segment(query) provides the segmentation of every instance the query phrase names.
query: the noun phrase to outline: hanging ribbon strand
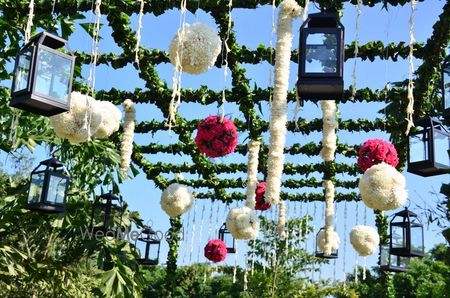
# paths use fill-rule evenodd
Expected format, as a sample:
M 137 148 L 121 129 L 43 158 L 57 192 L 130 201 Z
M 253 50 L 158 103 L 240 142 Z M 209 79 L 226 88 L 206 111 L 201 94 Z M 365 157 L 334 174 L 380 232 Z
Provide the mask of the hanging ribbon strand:
M 284 0 L 280 5 L 280 11 L 278 16 L 276 54 L 275 61 L 275 75 L 274 96 L 271 108 L 271 112 L 269 128 L 270 136 L 268 159 L 267 184 L 265 195 L 265 201 L 269 202 L 273 205 L 278 204 L 281 190 L 281 178 L 283 170 L 284 158 L 284 149 L 286 137 L 287 107 L 287 95 L 289 79 L 289 72 L 291 51 L 293 35 L 292 30 L 292 24 L 295 18 L 299 17 L 303 9 L 297 4 L 295 0 Z
M 409 32 L 410 36 L 409 41 L 409 72 L 408 91 L 407 96 L 408 94 L 408 105 L 406 110 L 407 114 L 407 126 L 405 134 L 408 135 L 411 128 L 414 127 L 413 117 L 414 111 L 414 96 L 413 92 L 414 86 L 413 76 L 414 72 L 413 56 L 414 52 L 414 45 L 415 41 L 414 34 L 414 15 L 416 3 L 416 0 L 410 0 L 411 9 L 411 13 L 409 21 L 410 25 L 410 29 Z
M 138 0 L 140 3 L 140 11 L 139 11 L 137 28 L 136 37 L 135 56 L 135 62 L 138 68 L 140 68 L 139 63 L 140 62 L 139 59 L 141 36 L 142 26 L 142 21 L 144 9 L 145 1 L 143 0 Z

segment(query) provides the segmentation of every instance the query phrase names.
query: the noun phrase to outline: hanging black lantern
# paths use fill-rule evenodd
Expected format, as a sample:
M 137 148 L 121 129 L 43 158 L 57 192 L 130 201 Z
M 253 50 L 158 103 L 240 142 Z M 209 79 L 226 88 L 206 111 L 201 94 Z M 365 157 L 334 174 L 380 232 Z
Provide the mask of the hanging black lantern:
M 236 253 L 235 243 L 235 239 L 234 238 L 228 230 L 226 224 L 227 223 L 224 223 L 219 230 L 219 239 L 223 241 L 226 244 L 227 248 L 227 253 Z
M 137 259 L 138 262 L 143 265 L 157 265 L 159 262 L 160 246 L 162 238 L 162 235 L 160 235 L 156 232 L 149 226 L 144 226 L 139 236 L 136 240 L 135 245 L 137 248 L 137 241 L 145 243 L 145 251 L 143 256 L 141 253 L 141 258 Z
M 50 158 L 50 159 L 43 161 L 32 171 L 30 181 L 27 203 L 27 208 L 31 210 L 59 213 L 65 211 L 65 205 L 68 187 L 70 181 L 70 177 L 65 166 L 65 164 L 54 157 Z M 41 166 L 45 166 L 45 168 L 41 168 Z
M 390 246 L 391 245 L 387 244 L 380 247 L 380 269 L 384 271 L 397 272 L 406 272 L 408 269 L 410 258 L 408 257 L 394 255 L 390 253 Z
M 450 120 L 450 55 L 448 56 L 447 56 L 442 66 L 442 75 L 441 79 L 442 85 L 442 100 L 444 108 L 444 117 L 448 120 Z
M 92 208 L 91 221 L 91 228 L 92 234 L 100 236 L 110 236 L 116 238 L 118 230 L 114 226 L 114 218 L 118 216 L 121 217 L 123 211 L 122 204 L 122 197 L 114 194 L 110 190 L 110 192 L 97 196 L 94 200 Z M 94 225 L 95 220 L 101 220 L 100 225 Z
M 440 121 L 430 117 L 428 117 L 416 123 L 419 128 L 418 130 L 409 134 L 408 151 L 408 167 L 406 171 L 425 177 L 448 173 L 450 169 L 450 159 L 448 153 L 450 146 L 450 133 Z
M 316 235 L 316 245 L 315 256 L 321 258 L 330 259 L 334 259 L 338 258 L 338 250 L 333 250 L 330 255 L 325 255 L 323 251 L 320 248 L 318 244 L 318 242 L 319 234 L 322 230 L 324 234 L 325 233 L 325 229 L 323 226 Z
M 62 38 L 47 32 L 41 32 L 31 38 L 29 42 L 22 48 L 16 58 L 13 82 L 11 92 L 12 99 L 10 103 L 10 106 L 25 110 L 37 114 L 45 116 L 50 116 L 70 110 L 70 95 L 71 91 L 75 57 L 56 50 L 63 47 L 68 42 Z
M 405 209 L 395 214 L 390 223 L 390 254 L 407 257 L 423 257 L 424 253 L 424 241 L 423 226 L 418 219 L 416 214 L 405 208 Z
M 300 55 L 297 88 L 298 94 L 302 99 L 315 101 L 320 100 L 338 100 L 343 98 L 343 76 L 344 54 L 344 26 L 340 23 L 339 18 L 337 13 L 327 13 L 323 12 L 309 15 L 307 20 L 303 23 L 300 29 Z

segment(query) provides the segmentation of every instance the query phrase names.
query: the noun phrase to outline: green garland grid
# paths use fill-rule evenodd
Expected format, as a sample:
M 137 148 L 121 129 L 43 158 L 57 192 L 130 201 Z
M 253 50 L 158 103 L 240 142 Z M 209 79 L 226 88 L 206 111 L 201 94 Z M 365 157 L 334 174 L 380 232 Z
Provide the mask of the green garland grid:
M 201 175 L 198 180 L 178 180 L 193 187 L 208 187 L 209 191 L 196 194 L 198 198 L 226 201 L 244 200 L 243 192 L 228 192 L 225 188 L 242 189 L 245 183 L 243 179 L 221 179 L 216 175 L 222 173 L 245 173 L 247 164 L 215 164 L 199 153 L 193 140 L 192 133 L 196 128 L 199 120 L 189 121 L 177 114 L 177 125 L 173 130 L 179 137 L 178 143 L 167 145 L 152 143 L 143 146 L 135 145 L 132 161 L 161 189 L 176 180 L 167 179 L 164 174 L 183 172 Z M 140 70 L 134 63 L 135 32 L 130 27 L 130 16 L 139 12 L 138 2 L 131 0 L 103 0 L 102 11 L 113 31 L 112 36 L 116 44 L 124 51 L 120 54 L 104 53 L 99 55 L 98 64 L 104 64 L 116 69 L 132 64 L 146 83 L 146 90 L 136 89 L 133 93 L 115 89 L 97 91 L 97 98 L 119 104 L 127 97 L 138 103 L 152 104 L 166 116 L 172 92 L 165 82 L 160 79 L 154 66 L 168 62 L 167 53 L 157 49 L 140 49 Z M 238 45 L 233 30 L 228 39 L 231 51 L 228 55 L 228 65 L 231 70 L 233 88 L 224 91 L 228 102 L 237 104 L 245 119 L 234 119 L 239 131 L 248 131 L 250 139 L 257 139 L 268 129 L 268 123 L 260 118 L 254 110 L 262 103 L 267 102 L 271 92 L 270 88 L 251 87 L 242 63 L 253 64 L 274 61 L 274 51 L 263 46 L 253 49 Z M 422 112 L 436 110 L 437 102 L 433 92 L 437 85 L 439 69 L 435 68 L 443 59 L 450 37 L 450 4 L 446 3 L 432 34 L 425 44 L 416 43 L 414 56 L 424 61 L 417 71 L 415 110 Z M 399 151 L 402 167 L 405 162 L 406 139 L 402 133 L 405 127 L 404 116 L 398 113 L 406 108 L 406 99 L 404 87 L 400 84 L 389 90 L 376 90 L 364 89 L 356 90 L 355 102 L 391 102 L 386 109 L 386 119 L 376 119 L 372 121 L 361 119 L 339 121 L 339 130 L 351 132 L 381 130 L 390 133 Z M 9 22 L 0 24 L 0 79 L 6 79 L 10 77 L 6 70 L 6 61 L 12 61 L 20 44 L 28 10 L 28 1 L 2 1 L 1 14 Z M 42 27 L 59 20 L 65 38 L 74 30 L 73 22 L 84 17 L 80 13 L 92 10 L 92 1 L 61 0 L 56 2 L 55 13 L 59 16 L 55 21 L 51 15 L 51 6 L 44 2 L 35 3 L 35 26 Z M 321 173 L 328 177 L 341 173 L 354 177 L 360 173 L 354 164 L 334 163 L 285 164 L 285 175 Z M 388 59 L 395 61 L 408 55 L 409 50 L 405 42 L 385 45 L 378 40 L 359 46 L 358 57 L 363 60 Z M 228 20 L 228 0 L 187 1 L 187 9 L 192 12 L 199 8 L 211 14 L 219 27 L 221 38 L 226 35 Z M 221 91 L 210 91 L 206 85 L 197 90 L 182 89 L 182 101 L 206 105 L 215 103 L 220 104 L 222 99 Z M 182 225 L 178 218 L 171 220 L 170 245 L 167 269 L 169 275 L 175 271 L 179 238 L 178 233 Z M 297 123 L 289 122 L 287 130 L 305 135 L 322 130 L 322 119 L 314 119 L 310 121 L 300 118 Z M 193 163 L 175 164 L 153 163 L 146 158 L 159 152 L 190 155 Z M 293 144 L 284 150 L 286 154 L 316 156 L 320 150 L 320 143 Z M 170 9 L 178 8 L 179 1 L 149 1 L 145 6 L 144 13 L 152 13 L 157 16 Z M 164 122 L 152 120 L 138 123 L 135 132 L 145 134 L 168 130 Z M 321 182 L 315 178 L 290 179 L 284 180 L 284 187 L 296 189 L 303 187 L 320 188 Z M 292 193 L 282 192 L 284 200 L 313 201 L 324 201 L 323 193 Z M 255 8 L 261 5 L 272 5 L 272 0 L 233 0 L 233 8 Z M 408 4 L 408 0 L 363 0 L 362 4 L 370 7 L 381 3 L 384 7 Z M 358 145 L 338 143 L 337 153 L 346 157 L 356 157 Z M 319 0 L 318 4 L 329 9 L 341 10 L 345 1 L 356 5 L 356 0 Z M 76 76 L 80 78 L 81 65 L 90 63 L 90 57 L 88 53 L 75 52 L 77 67 Z M 360 200 L 356 192 L 337 192 L 336 202 Z M 352 190 L 357 187 L 357 180 L 343 180 L 332 178 L 337 187 Z M 260 153 L 259 171 L 265 174 L 265 164 L 267 157 L 267 144 L 263 144 Z M 377 213 L 377 224 L 383 239 L 386 233 L 386 218 Z M 355 44 L 353 43 L 345 47 L 346 57 L 352 58 Z M 243 156 L 247 153 L 246 143 L 241 143 L 235 151 Z M 86 87 L 78 79 L 74 84 L 74 90 L 81 90 Z M 346 90 L 344 99 L 340 103 L 348 102 L 353 90 Z M 288 93 L 288 102 L 295 102 L 295 90 Z M 291 53 L 292 61 L 297 62 L 297 51 Z M 222 60 L 219 56 L 215 65 L 219 68 Z M 6 93 L 6 89 L 1 87 L 0 94 Z M 11 44 L 6 47 L 7 39 Z

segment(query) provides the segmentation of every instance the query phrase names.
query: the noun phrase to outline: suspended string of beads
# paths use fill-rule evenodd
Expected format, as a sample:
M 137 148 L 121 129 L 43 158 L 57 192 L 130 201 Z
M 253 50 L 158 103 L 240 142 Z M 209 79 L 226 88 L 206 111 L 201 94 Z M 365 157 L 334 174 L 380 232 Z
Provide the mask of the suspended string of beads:
M 356 9 L 357 14 L 356 19 L 355 38 L 354 59 L 353 69 L 352 76 L 352 89 L 351 100 L 354 101 L 356 93 L 356 70 L 357 60 L 359 48 L 359 28 L 360 24 L 361 8 L 361 0 L 357 0 Z
M 413 59 L 414 57 L 414 45 L 415 41 L 414 34 L 414 15 L 416 3 L 416 0 L 410 0 L 411 9 L 411 13 L 409 21 L 410 25 L 410 29 L 409 32 L 410 36 L 409 41 L 409 70 L 408 91 L 408 95 L 407 118 L 407 126 L 405 134 L 408 135 L 411 128 L 414 127 L 413 119 L 414 107 L 414 93 L 413 95 L 414 83 L 413 79 L 414 69 Z
M 338 204 L 336 204 L 334 205 L 335 211 L 335 227 L 337 227 L 338 223 L 338 217 L 339 219 L 338 210 Z M 333 282 L 337 281 L 336 280 L 336 268 L 337 262 L 335 258 L 333 261 Z M 336 228 L 335 229 L 336 231 Z
M 237 268 L 238 256 L 238 241 L 235 241 L 235 249 L 234 260 L 233 277 L 233 285 L 236 281 Z
M 291 232 L 290 231 L 291 236 L 290 236 L 293 241 L 292 245 L 290 245 L 289 249 L 291 253 L 293 256 L 294 248 L 298 246 L 297 244 L 297 240 L 298 234 L 296 230 L 295 223 L 296 222 L 293 222 Z M 291 202 L 289 203 L 293 204 L 292 210 L 293 210 L 292 214 L 290 217 L 294 220 L 298 218 L 300 218 L 300 216 L 297 217 L 297 215 L 296 202 Z M 290 269 L 290 274 L 294 273 L 293 272 L 293 266 L 291 266 Z
M 202 208 L 201 215 L 201 219 L 198 236 L 198 244 L 202 244 L 203 242 L 202 243 L 203 233 L 202 235 L 203 230 L 204 220 L 205 208 L 206 202 L 204 202 Z M 197 258 L 197 263 L 201 262 L 200 261 L 200 253 L 202 249 L 201 245 L 198 245 Z M 196 276 L 197 278 L 197 269 L 195 274 Z M 197 266 L 196 268 L 198 268 Z
M 141 38 L 142 22 L 143 14 L 144 10 L 145 0 L 139 0 L 140 4 L 140 9 L 138 17 L 137 29 L 136 36 L 135 57 L 135 62 L 138 68 L 140 69 L 139 64 L 139 58 L 140 46 Z
M 355 264 L 354 273 L 355 283 L 359 282 L 358 281 L 358 252 L 355 251 Z M 357 201 L 356 203 L 356 224 L 358 224 L 359 220 L 359 205 Z
M 347 243 L 347 201 L 344 201 L 344 234 L 343 253 L 343 268 L 344 280 L 344 284 L 346 281 L 346 259 L 347 249 L 346 251 Z
M 364 256 L 363 259 L 363 268 L 362 277 L 364 281 L 366 278 L 366 256 Z M 364 211 L 364 225 L 367 225 L 367 208 L 368 210 L 367 206 L 363 205 Z
M 100 35 L 99 37 L 100 25 L 101 13 L 101 9 L 102 0 L 95 0 L 95 18 L 94 27 L 92 35 L 91 61 L 91 65 L 88 79 L 89 85 L 89 92 L 94 98 L 96 79 L 96 68 L 98 57 L 98 49 L 99 41 Z
M 215 203 L 216 205 L 216 201 L 214 200 L 213 200 L 210 205 L 209 215 L 208 224 L 207 241 L 211 240 L 212 225 L 213 217 L 213 208 Z M 205 270 L 204 274 L 203 283 L 206 283 L 207 275 L 207 270 Z M 211 264 L 211 261 L 208 262 Z
M 189 256 L 189 264 L 192 264 L 192 257 L 194 245 L 194 241 L 196 229 L 196 212 L 197 204 L 195 200 L 194 199 L 193 210 L 193 215 L 191 233 L 191 242 Z
M 186 230 L 184 234 L 183 245 L 184 243 L 183 265 L 184 264 L 185 264 L 189 248 L 188 243 L 188 234 L 190 235 L 191 216 L 193 213 L 193 208 L 191 207 L 188 212 L 187 217 L 186 226 Z
M 244 285 L 243 287 L 244 291 L 247 291 L 248 287 L 248 254 L 245 254 L 244 267 Z
M 316 220 L 317 206 L 315 201 L 313 204 L 313 220 L 312 233 L 315 234 L 316 230 L 316 225 L 315 218 Z M 315 264 L 313 264 L 313 268 L 311 271 L 311 280 L 314 281 L 315 277 Z M 316 237 L 310 237 L 308 238 L 312 239 L 311 243 L 312 249 L 313 254 L 315 251 L 315 243 L 314 238 Z
M 226 36 L 223 42 L 223 50 L 222 55 L 223 59 L 222 64 L 224 68 L 224 86 L 222 90 L 222 106 L 221 104 L 222 119 L 223 119 L 225 115 L 225 111 L 226 95 L 225 90 L 226 92 L 226 87 L 228 72 L 228 55 L 230 51 L 230 49 L 228 45 L 228 42 L 230 35 L 232 24 L 232 0 L 229 0 L 228 5 L 228 19 Z

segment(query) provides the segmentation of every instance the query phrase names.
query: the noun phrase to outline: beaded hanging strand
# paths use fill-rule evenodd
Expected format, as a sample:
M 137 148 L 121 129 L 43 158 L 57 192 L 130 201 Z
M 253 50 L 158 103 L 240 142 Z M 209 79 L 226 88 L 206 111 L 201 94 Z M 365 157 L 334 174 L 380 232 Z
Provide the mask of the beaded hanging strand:
M 201 219 L 198 236 L 198 243 L 200 244 L 204 243 L 202 241 L 203 236 L 202 231 L 203 233 L 204 216 L 205 212 L 205 203 L 203 203 L 201 215 Z M 195 262 L 199 263 L 200 261 L 200 254 L 201 250 L 202 250 L 200 245 L 198 246 L 197 257 L 197 261 Z M 195 274 L 196 276 L 197 278 L 197 269 Z
M 139 60 L 141 36 L 142 27 L 142 22 L 143 14 L 144 10 L 145 0 L 138 0 L 140 3 L 140 9 L 138 17 L 138 21 L 136 35 L 135 55 L 135 62 L 138 68 L 139 69 L 140 69 L 140 65 L 139 64 L 140 60 Z
M 189 265 L 191 265 L 193 250 L 194 246 L 194 242 L 196 230 L 196 212 L 197 204 L 195 200 L 194 199 L 193 208 L 193 216 L 191 234 L 191 242 L 189 256 Z
M 355 283 L 359 282 L 358 281 L 358 252 L 355 251 L 355 267 L 354 269 Z M 356 223 L 360 222 L 359 221 L 359 205 L 357 201 L 356 203 Z
M 359 51 L 359 29 L 360 25 L 361 7 L 361 0 L 357 0 L 356 9 L 357 14 L 356 18 L 355 39 L 354 60 L 352 76 L 352 89 L 351 100 L 353 101 L 355 100 L 356 90 L 356 71 L 357 59 Z
M 213 217 L 213 209 L 215 202 L 216 204 L 216 199 L 215 201 L 214 199 L 210 205 L 209 215 L 208 224 L 207 241 L 211 240 L 212 225 Z M 207 270 L 205 270 L 203 279 L 203 283 L 206 283 L 207 275 Z M 211 261 L 208 262 L 211 263 Z
M 183 263 L 184 265 L 187 257 L 188 251 L 188 245 L 187 247 L 188 239 L 188 233 L 190 233 L 190 229 L 189 227 L 191 223 L 191 214 L 193 214 L 193 211 L 191 207 L 187 215 L 187 220 L 186 231 L 185 236 L 183 240 L 184 248 L 185 248 L 183 256 Z
M 409 36 L 409 68 L 408 91 L 408 104 L 406 112 L 407 112 L 407 126 L 406 130 L 405 135 L 409 135 L 409 132 L 412 127 L 414 127 L 413 119 L 414 109 L 414 93 L 413 95 L 414 83 L 413 79 L 414 69 L 413 59 L 414 57 L 414 45 L 415 41 L 414 34 L 414 15 L 416 3 L 416 0 L 410 0 L 411 9 L 411 13 L 409 21 L 410 25 Z
M 346 259 L 347 249 L 346 251 L 347 243 L 347 201 L 344 201 L 344 237 L 343 250 L 344 254 L 343 255 L 343 265 L 344 281 L 344 285 L 346 282 Z
M 364 281 L 366 278 L 366 256 L 364 256 L 363 259 L 363 268 L 362 277 Z M 367 223 L 367 208 L 368 210 L 367 206 L 364 205 L 364 224 L 366 227 Z
M 233 276 L 233 284 L 236 283 L 237 266 L 238 258 L 238 241 L 236 241 L 235 244 L 235 250 L 236 248 L 234 261 Z
M 222 90 L 222 92 L 221 116 L 222 120 L 225 116 L 225 106 L 224 108 L 226 101 L 226 86 L 228 74 L 228 55 L 231 50 L 230 49 L 228 45 L 228 42 L 230 35 L 232 24 L 232 4 L 233 6 L 232 0 L 229 0 L 228 5 L 228 19 L 226 36 L 223 42 L 222 59 L 223 59 L 222 63 L 224 70 L 223 74 L 224 76 L 224 86 Z

